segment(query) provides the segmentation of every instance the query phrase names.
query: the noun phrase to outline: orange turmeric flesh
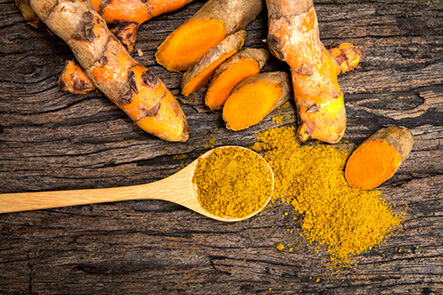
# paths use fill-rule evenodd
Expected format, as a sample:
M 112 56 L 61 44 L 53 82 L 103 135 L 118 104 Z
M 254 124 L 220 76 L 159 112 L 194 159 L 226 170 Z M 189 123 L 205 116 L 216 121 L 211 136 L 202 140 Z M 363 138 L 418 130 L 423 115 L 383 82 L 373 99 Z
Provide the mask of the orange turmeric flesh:
M 372 189 L 380 185 L 387 180 L 392 177 L 402 160 L 401 155 L 396 150 L 396 149 L 383 140 L 376 140 L 367 143 L 354 153 L 350 157 L 347 162 L 345 172 L 345 177 L 350 184 L 361 189 Z
M 246 30 L 241 30 L 226 37 L 225 39 L 215 46 L 200 59 L 182 75 L 181 83 L 182 93 L 186 96 L 204 87 L 210 80 L 217 68 L 227 59 L 235 54 L 243 45 L 246 34 Z
M 210 80 L 214 72 L 218 67 L 221 63 L 222 63 L 228 58 L 237 52 L 236 50 L 233 50 L 219 58 L 214 62 L 209 65 L 205 68 L 193 78 L 186 84 L 183 86 L 182 93 L 186 96 L 196 91 L 197 91 L 206 85 Z
M 184 24 L 171 33 L 163 43 L 159 47 L 155 55 L 158 63 L 170 71 L 180 71 L 188 69 L 191 66 L 212 48 L 219 43 L 225 38 L 226 34 L 224 26 L 222 22 L 218 20 L 208 19 L 197 19 Z
M 244 129 L 259 123 L 267 115 L 273 110 L 274 106 L 279 99 L 282 93 L 282 89 L 279 84 L 266 81 L 258 81 L 255 83 L 246 84 L 237 91 L 231 94 L 226 101 L 223 110 L 223 118 L 227 125 L 227 128 L 236 131 Z
M 358 146 L 356 150 L 352 153 L 347 162 L 345 169 L 345 177 L 349 184 L 362 189 L 372 189 L 378 186 L 393 176 L 396 171 L 403 161 L 405 161 L 412 149 L 414 141 L 412 133 L 407 128 L 399 126 L 391 126 L 389 127 L 380 129 Z
M 205 104 L 212 110 L 217 110 L 221 109 L 234 87 L 242 80 L 247 77 L 258 74 L 260 72 L 260 68 L 258 62 L 249 58 L 248 60 L 244 60 L 233 65 L 217 77 L 217 79 L 213 80 L 207 91 L 205 98 Z

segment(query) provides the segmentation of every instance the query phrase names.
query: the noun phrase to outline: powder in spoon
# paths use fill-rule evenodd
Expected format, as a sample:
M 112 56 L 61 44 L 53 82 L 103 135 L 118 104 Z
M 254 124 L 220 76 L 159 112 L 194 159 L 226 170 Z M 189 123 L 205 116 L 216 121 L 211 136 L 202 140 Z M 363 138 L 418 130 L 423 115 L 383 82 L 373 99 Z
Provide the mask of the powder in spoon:
M 209 156 L 199 159 L 193 178 L 193 183 L 197 185 L 198 200 L 202 207 L 209 212 L 217 216 L 223 217 L 242 218 L 250 215 L 254 213 L 265 206 L 272 192 L 272 178 L 268 171 L 267 163 L 262 160 L 260 156 L 247 149 L 236 147 L 224 147 L 215 149 Z

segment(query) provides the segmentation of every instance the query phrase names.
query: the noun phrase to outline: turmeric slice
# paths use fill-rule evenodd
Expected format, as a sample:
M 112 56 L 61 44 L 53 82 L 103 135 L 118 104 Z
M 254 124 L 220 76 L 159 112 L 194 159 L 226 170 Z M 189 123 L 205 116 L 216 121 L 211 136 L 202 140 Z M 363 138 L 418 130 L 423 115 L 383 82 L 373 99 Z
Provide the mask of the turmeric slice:
M 227 99 L 223 108 L 223 119 L 226 123 L 226 127 L 234 131 L 242 130 L 259 123 L 271 112 L 289 100 L 291 91 L 290 80 L 289 75 L 284 72 L 267 72 L 246 78 L 237 85 Z
M 261 0 L 209 0 L 188 20 L 170 34 L 158 48 L 155 56 L 158 63 L 170 71 L 178 71 L 187 70 L 213 47 L 225 39 L 226 36 L 245 28 L 247 24 L 253 20 L 263 10 L 263 4 Z
M 349 184 L 356 187 L 369 190 L 377 187 L 387 180 L 392 177 L 399 167 L 406 159 L 412 149 L 414 140 L 411 132 L 407 128 L 396 126 L 391 126 L 379 130 L 363 142 L 359 146 L 351 155 L 347 161 L 345 169 L 345 177 Z
M 346 125 L 346 117 L 342 93 L 337 82 L 337 76 L 340 72 L 340 68 L 335 60 L 324 47 L 319 38 L 319 34 L 317 17 L 314 9 L 313 0 L 292 1 L 288 0 L 267 0 L 269 26 L 268 37 L 268 46 L 273 54 L 290 66 L 294 91 L 294 97 L 298 110 L 300 122 L 298 130 L 298 137 L 303 141 L 311 139 L 317 139 L 329 143 L 337 143 L 343 136 Z
M 205 97 L 205 104 L 212 110 L 217 110 L 221 109 L 232 90 L 240 81 L 247 77 L 259 74 L 260 70 L 269 58 L 269 51 L 265 49 L 260 49 L 248 48 L 240 51 L 222 63 L 215 71 Z
M 96 88 L 92 81 L 86 74 L 80 66 L 75 60 L 66 60 L 64 68 L 59 78 L 58 84 L 60 89 L 67 92 L 75 94 L 85 94 L 92 91 L 96 89 Z
M 204 87 L 210 80 L 213 74 L 220 64 L 233 55 L 242 47 L 246 36 L 246 31 L 242 30 L 228 36 L 220 43 L 214 47 L 190 68 L 183 75 L 181 82 L 182 93 L 186 96 Z
M 190 133 L 183 113 L 178 103 L 160 79 L 151 71 L 135 61 L 124 47 L 108 29 L 105 22 L 95 10 L 89 1 L 53 0 L 30 0 L 30 6 L 41 20 L 58 36 L 70 46 L 77 60 L 98 89 L 102 91 L 108 98 L 126 112 L 128 116 L 142 127 L 146 131 L 163 139 L 171 141 L 186 141 Z M 158 122 L 164 122 L 169 128 L 167 133 L 163 129 L 159 129 L 158 124 L 142 124 L 141 121 L 147 118 L 151 118 Z

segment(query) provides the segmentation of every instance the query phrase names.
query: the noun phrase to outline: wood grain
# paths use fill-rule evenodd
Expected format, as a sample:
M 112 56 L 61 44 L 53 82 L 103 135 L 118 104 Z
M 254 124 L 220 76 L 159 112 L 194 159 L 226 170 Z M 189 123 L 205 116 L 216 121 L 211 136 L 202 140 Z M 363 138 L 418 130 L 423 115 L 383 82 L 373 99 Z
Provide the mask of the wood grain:
M 442 220 L 443 170 L 443 10 L 439 0 L 343 1 L 318 0 L 316 5 L 322 39 L 328 48 L 345 40 L 366 47 L 366 56 L 358 69 L 339 77 L 340 86 L 345 95 L 348 123 L 344 139 L 353 147 L 381 127 L 393 124 L 409 127 L 415 137 L 415 144 L 409 157 L 393 178 L 381 186 L 383 197 L 405 215 L 405 223 L 379 248 L 370 250 L 355 259 L 356 269 L 346 269 L 338 276 L 328 276 L 322 265 L 328 258 L 325 252 L 310 252 L 298 234 L 289 235 L 286 229 L 296 227 L 291 215 L 282 217 L 287 208 L 283 205 L 267 209 L 261 216 L 236 223 L 222 223 L 201 216 L 183 207 L 162 201 L 132 201 L 60 208 L 0 215 L 0 294 L 417 294 L 443 294 L 443 224 Z M 155 49 L 168 34 L 201 7 L 204 1 L 198 0 L 180 11 L 155 18 L 141 26 L 135 48 L 144 54 L 135 58 L 155 71 L 180 101 L 191 128 L 190 140 L 186 143 L 167 143 L 143 132 L 101 93 L 96 92 L 85 95 L 71 95 L 58 91 L 57 80 L 65 59 L 73 57 L 68 46 L 43 28 L 36 29 L 26 24 L 12 1 L 0 0 L 0 193 L 110 187 L 148 183 L 171 175 L 209 149 L 210 139 L 217 138 L 212 146 L 233 145 L 249 146 L 256 140 L 256 133 L 278 125 L 271 118 L 277 114 L 290 115 L 285 124 L 295 124 L 293 108 L 276 111 L 258 125 L 241 132 L 225 130 L 220 112 L 209 112 L 202 102 L 204 90 L 186 98 L 179 94 L 180 73 L 170 73 L 154 62 Z M 245 46 L 264 47 L 267 26 L 266 13 L 262 14 L 247 27 Z M 273 57 L 263 71 L 288 69 Z M 277 251 L 275 245 L 280 242 L 297 245 L 293 252 Z M 176 159 L 181 154 L 188 155 L 183 159 Z

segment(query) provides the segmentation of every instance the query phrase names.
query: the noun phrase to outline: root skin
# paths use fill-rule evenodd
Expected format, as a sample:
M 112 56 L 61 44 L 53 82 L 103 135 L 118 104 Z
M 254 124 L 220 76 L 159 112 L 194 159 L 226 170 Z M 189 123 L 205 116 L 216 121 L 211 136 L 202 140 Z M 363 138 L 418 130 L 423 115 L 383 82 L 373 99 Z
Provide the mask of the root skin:
M 337 143 L 343 136 L 346 126 L 346 117 L 342 93 L 337 82 L 337 76 L 340 72 L 340 68 L 335 60 L 324 47 L 319 38 L 318 23 L 312 0 L 301 0 L 297 1 L 283 0 L 267 0 L 269 28 L 268 37 L 268 46 L 273 55 L 290 65 L 294 92 L 294 98 L 298 109 L 299 119 L 298 137 L 303 141 L 311 139 L 317 139 L 329 143 Z
M 343 43 L 336 47 L 329 50 L 331 56 L 335 59 L 341 70 L 341 73 L 345 73 L 354 69 L 359 65 L 365 54 L 365 49 L 361 46 L 355 46 L 349 43 Z
M 96 88 L 93 82 L 86 74 L 78 63 L 74 60 L 67 60 L 58 81 L 59 87 L 62 91 L 75 94 L 85 94 L 90 92 L 96 89 Z

